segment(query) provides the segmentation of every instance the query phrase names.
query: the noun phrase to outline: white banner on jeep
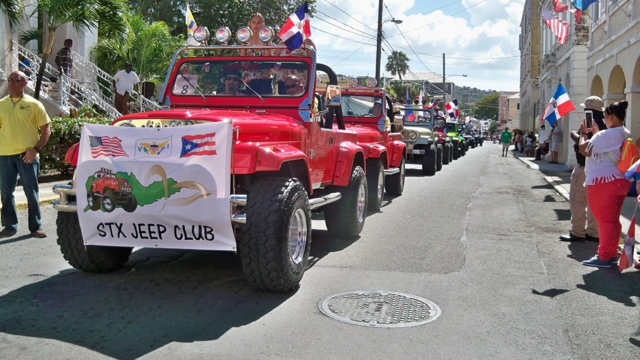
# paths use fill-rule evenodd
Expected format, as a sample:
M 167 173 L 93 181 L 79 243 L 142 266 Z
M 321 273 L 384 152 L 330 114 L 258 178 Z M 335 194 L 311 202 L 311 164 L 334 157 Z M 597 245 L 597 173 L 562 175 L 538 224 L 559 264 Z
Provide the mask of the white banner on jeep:
M 230 215 L 230 166 L 232 135 L 232 128 L 229 121 L 189 126 L 156 128 L 139 128 L 85 124 L 82 130 L 76 179 L 78 214 L 85 245 L 195 249 L 212 250 L 237 250 Z

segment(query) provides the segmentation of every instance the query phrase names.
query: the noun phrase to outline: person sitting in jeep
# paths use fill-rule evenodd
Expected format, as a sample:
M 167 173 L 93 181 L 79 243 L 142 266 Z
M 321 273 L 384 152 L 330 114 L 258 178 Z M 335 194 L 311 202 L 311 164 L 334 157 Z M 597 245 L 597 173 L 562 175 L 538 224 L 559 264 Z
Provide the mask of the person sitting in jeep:
M 217 95 L 226 95 L 239 96 L 246 95 L 239 91 L 240 87 L 242 84 L 240 80 L 240 73 L 237 71 L 224 71 L 221 79 L 220 80 L 224 86 L 224 90 L 222 92 L 218 92 Z

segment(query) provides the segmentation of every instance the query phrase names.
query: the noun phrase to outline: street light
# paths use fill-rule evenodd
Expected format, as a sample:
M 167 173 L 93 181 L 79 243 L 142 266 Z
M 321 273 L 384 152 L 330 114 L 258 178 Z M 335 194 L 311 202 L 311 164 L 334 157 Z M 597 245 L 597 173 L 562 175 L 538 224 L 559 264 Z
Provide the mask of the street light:
M 382 0 L 380 0 L 379 9 L 377 36 L 376 62 L 376 72 L 375 77 L 378 84 L 380 84 L 380 73 L 381 53 L 382 31 L 382 25 L 387 22 L 392 22 L 396 24 L 401 24 L 402 20 L 393 19 L 382 21 Z

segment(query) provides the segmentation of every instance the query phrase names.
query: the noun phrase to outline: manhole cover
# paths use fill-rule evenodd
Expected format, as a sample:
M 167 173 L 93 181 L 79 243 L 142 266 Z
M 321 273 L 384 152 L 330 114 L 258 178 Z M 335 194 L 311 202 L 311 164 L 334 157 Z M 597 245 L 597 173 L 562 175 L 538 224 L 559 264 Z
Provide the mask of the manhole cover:
M 350 324 L 372 327 L 405 327 L 421 325 L 435 320 L 441 313 L 440 308 L 434 303 L 424 298 L 412 295 L 397 292 L 376 290 L 357 290 L 328 296 L 319 301 L 318 306 L 320 311 L 331 318 Z

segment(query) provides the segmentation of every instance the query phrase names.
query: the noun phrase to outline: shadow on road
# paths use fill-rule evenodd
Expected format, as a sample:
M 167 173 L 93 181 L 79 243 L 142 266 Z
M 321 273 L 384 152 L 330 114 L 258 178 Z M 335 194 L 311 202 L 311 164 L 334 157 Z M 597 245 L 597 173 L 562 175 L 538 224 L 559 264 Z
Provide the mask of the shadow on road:
M 601 268 L 593 271 L 587 274 L 583 275 L 584 284 L 578 284 L 577 288 L 608 298 L 609 300 L 617 302 L 629 307 L 635 307 L 636 305 L 632 298 L 637 298 L 640 294 L 640 272 L 620 273 L 616 265 L 611 268 Z
M 566 221 L 571 219 L 571 214 L 569 209 L 554 209 L 554 211 L 556 215 L 556 221 Z
M 0 241 L 0 245 L 5 245 L 23 240 L 29 239 L 33 237 L 29 234 L 30 235 L 24 235 L 13 238 L 10 238 L 6 240 Z

